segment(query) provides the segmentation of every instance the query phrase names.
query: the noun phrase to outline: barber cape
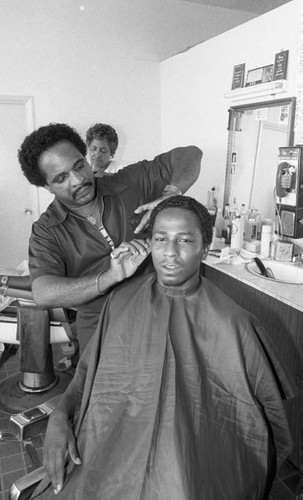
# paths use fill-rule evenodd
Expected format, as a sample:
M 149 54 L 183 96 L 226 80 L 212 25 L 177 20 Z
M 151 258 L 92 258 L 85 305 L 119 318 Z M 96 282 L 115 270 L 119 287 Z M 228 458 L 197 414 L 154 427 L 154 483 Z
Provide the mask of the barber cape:
M 121 500 L 252 500 L 266 498 L 278 465 L 286 458 L 291 449 L 291 440 L 282 402 L 281 389 L 290 394 L 286 383 L 270 365 L 283 373 L 269 346 L 269 339 L 255 318 L 237 305 L 205 278 L 201 278 L 198 289 L 182 291 L 160 286 L 153 275 L 132 280 L 112 293 L 103 309 L 96 333 L 82 356 L 72 383 L 77 391 L 81 405 L 77 414 L 75 428 L 82 465 L 68 464 L 66 480 L 62 491 L 56 496 L 43 482 L 35 493 L 46 490 L 37 498 Z

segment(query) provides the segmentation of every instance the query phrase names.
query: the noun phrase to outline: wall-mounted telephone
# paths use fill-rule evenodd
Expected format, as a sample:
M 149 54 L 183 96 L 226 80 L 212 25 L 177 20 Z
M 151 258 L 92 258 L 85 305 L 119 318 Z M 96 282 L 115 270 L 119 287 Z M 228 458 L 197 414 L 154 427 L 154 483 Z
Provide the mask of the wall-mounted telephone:
M 276 178 L 276 206 L 280 221 L 280 230 L 282 235 L 297 238 L 303 238 L 303 146 L 296 146 L 292 147 L 280 147 L 279 150 L 278 164 Z
M 276 195 L 280 198 L 284 198 L 287 194 L 295 189 L 296 185 L 296 171 L 295 167 L 287 162 L 283 162 L 278 165 L 276 180 Z

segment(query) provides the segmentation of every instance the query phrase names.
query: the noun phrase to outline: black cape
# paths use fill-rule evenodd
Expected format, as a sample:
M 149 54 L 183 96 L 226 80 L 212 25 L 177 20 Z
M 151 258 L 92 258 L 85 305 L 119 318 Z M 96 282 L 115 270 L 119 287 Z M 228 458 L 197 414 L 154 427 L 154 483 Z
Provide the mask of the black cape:
M 68 464 L 66 481 L 63 490 L 55 496 L 50 487 L 37 498 L 124 500 L 258 500 L 266 497 L 277 468 L 291 451 L 291 440 L 281 396 L 292 395 L 282 368 L 267 347 L 268 337 L 255 318 L 241 308 L 203 277 L 198 289 L 184 292 L 160 286 L 154 274 L 146 278 L 135 279 L 114 292 L 109 298 L 101 315 L 97 331 L 80 360 L 72 385 L 78 394 L 79 402 L 75 428 L 82 465 Z M 44 481 L 36 492 L 43 491 L 47 485 Z

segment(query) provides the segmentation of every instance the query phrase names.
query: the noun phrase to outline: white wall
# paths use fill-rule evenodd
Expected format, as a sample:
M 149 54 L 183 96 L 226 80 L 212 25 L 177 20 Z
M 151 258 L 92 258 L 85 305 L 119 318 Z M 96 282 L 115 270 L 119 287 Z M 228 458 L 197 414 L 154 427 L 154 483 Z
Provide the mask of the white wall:
M 288 76 L 288 93 L 279 94 L 277 98 L 296 95 L 296 73 L 298 53 L 300 0 L 295 0 L 283 6 L 225 33 L 161 63 L 161 99 L 162 145 L 163 150 L 182 144 L 195 144 L 203 149 L 202 171 L 198 180 L 188 193 L 203 203 L 207 202 L 207 191 L 215 185 L 219 204 L 222 204 L 224 188 L 227 148 L 227 126 L 229 105 L 235 104 L 224 99 L 224 94 L 231 90 L 232 72 L 235 65 L 245 62 L 247 70 L 273 63 L 275 54 L 283 50 L 289 50 Z M 262 100 L 258 98 L 255 102 Z
M 189 192 L 205 203 L 207 190 L 216 185 L 219 201 L 223 195 L 227 138 L 227 110 L 230 104 L 222 96 L 230 89 L 233 66 L 245 61 L 247 68 L 252 68 L 273 62 L 274 54 L 283 48 L 290 50 L 289 71 L 290 95 L 294 95 L 294 71 L 297 39 L 298 7 L 300 0 L 296 0 L 161 63 L 143 60 L 130 53 L 127 38 L 124 46 L 117 42 L 121 37 L 115 26 L 103 24 L 100 30 L 99 12 L 87 10 L 79 17 L 79 3 L 74 0 L 32 0 L 24 2 L 17 0 L 1 0 L 1 38 L 3 42 L 0 57 L 1 76 L 0 83 L 0 94 L 30 95 L 34 97 L 36 127 L 53 121 L 66 122 L 75 127 L 83 135 L 89 126 L 98 121 L 108 122 L 117 129 L 120 140 L 117 158 L 129 162 L 139 159 L 152 157 L 160 151 L 176 146 L 194 143 L 204 150 L 203 169 L 199 180 Z M 40 204 L 43 210 L 50 198 L 43 189 Z M 163 105 L 160 115 L 160 97 Z M 112 8 L 107 1 L 107 8 Z
M 160 152 L 160 82 L 159 63 L 135 59 L 126 49 L 115 44 L 117 34 L 114 26 L 108 26 L 106 31 L 99 29 L 98 12 L 87 10 L 83 12 L 83 18 L 79 13 L 79 3 L 72 0 L 33 0 L 29 1 L 11 0 L 1 0 L 1 33 L 2 47 L 0 51 L 0 65 L 1 71 L 0 94 L 9 95 L 29 95 L 34 97 L 35 119 L 35 127 L 53 122 L 65 122 L 76 128 L 83 136 L 88 127 L 97 122 L 109 123 L 115 127 L 119 135 L 120 143 L 116 158 L 128 162 L 151 157 Z M 45 190 L 41 190 L 41 210 L 47 205 L 50 199 Z

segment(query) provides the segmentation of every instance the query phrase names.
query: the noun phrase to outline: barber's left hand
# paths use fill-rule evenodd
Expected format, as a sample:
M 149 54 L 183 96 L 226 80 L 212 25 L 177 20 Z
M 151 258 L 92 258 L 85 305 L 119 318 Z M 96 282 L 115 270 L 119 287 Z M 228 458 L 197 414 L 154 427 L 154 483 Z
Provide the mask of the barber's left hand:
M 137 208 L 134 212 L 134 213 L 139 214 L 145 211 L 148 211 L 143 216 L 138 226 L 135 228 L 134 233 L 137 234 L 145 228 L 148 224 L 151 213 L 154 207 L 159 204 L 163 200 L 175 195 L 175 193 L 165 193 L 159 198 L 151 202 L 142 205 L 138 207 Z
M 120 244 L 120 246 L 113 250 L 111 254 L 111 260 L 110 269 L 114 274 L 118 283 L 128 277 L 133 275 L 140 265 L 143 262 L 150 252 L 150 245 L 148 240 L 135 239 L 130 242 L 124 242 Z

